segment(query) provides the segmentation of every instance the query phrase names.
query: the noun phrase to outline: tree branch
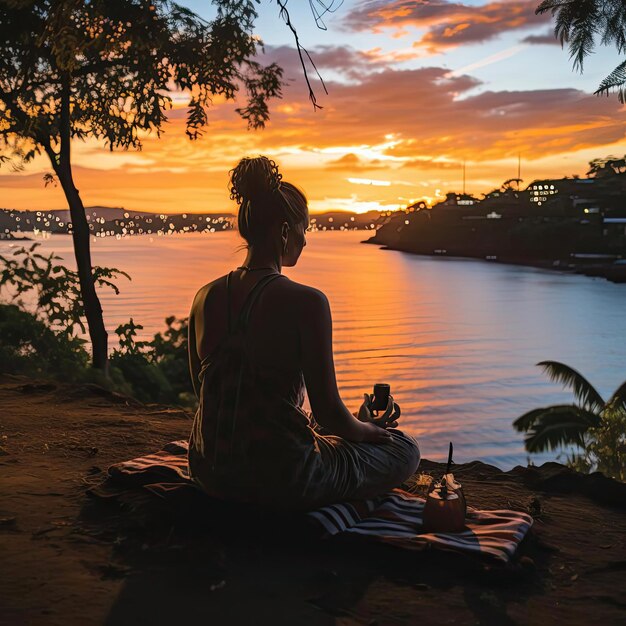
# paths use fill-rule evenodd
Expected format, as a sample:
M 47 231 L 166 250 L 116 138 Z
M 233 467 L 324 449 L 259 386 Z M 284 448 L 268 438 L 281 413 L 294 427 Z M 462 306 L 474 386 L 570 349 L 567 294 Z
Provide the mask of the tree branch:
M 324 82 L 316 66 L 308 52 L 300 43 L 298 34 L 290 19 L 290 16 L 286 6 L 288 0 L 276 0 L 280 10 L 279 14 L 293 34 L 308 90 L 309 90 L 309 98 L 313 105 L 314 109 L 322 109 L 323 107 L 317 104 L 317 100 L 309 80 L 308 73 L 304 59 L 304 54 L 307 57 L 320 81 L 325 93 L 328 95 L 328 91 Z

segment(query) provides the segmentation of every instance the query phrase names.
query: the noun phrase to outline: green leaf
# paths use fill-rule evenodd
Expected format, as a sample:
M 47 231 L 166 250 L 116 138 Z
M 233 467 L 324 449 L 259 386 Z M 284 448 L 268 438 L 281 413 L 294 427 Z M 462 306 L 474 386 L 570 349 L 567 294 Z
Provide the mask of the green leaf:
M 625 103 L 626 91 L 626 61 L 622 61 L 605 79 L 603 79 L 595 93 L 597 95 L 608 95 L 614 90 L 618 90 L 618 98 L 621 103 Z
M 622 0 L 543 0 L 536 9 L 536 13 L 551 12 L 554 17 L 554 31 L 561 44 L 568 43 L 570 56 L 573 61 L 574 68 L 582 71 L 585 58 L 594 52 L 596 41 L 603 46 L 614 45 L 620 55 L 626 53 L 626 3 Z M 624 63 L 621 63 L 600 85 L 595 94 L 608 95 L 612 90 L 617 90 L 618 98 L 623 104 L 626 100 L 626 90 L 624 72 Z
M 581 403 L 584 408 L 590 409 L 599 412 L 604 408 L 605 402 L 595 388 L 579 372 L 568 366 L 562 363 L 554 361 L 542 361 L 536 365 L 542 367 L 552 381 L 561 383 L 565 386 L 571 388 L 574 392 L 576 399 Z
M 534 453 L 558 448 L 565 445 L 584 445 L 584 435 L 591 428 L 596 428 L 601 422 L 601 417 L 597 414 L 574 405 L 556 405 L 543 409 L 540 415 L 536 416 L 525 440 L 525 445 L 527 450 Z
M 624 382 L 614 393 L 607 404 L 609 406 L 613 409 L 621 410 L 626 411 L 626 382 Z
M 543 413 L 547 411 L 549 407 L 542 407 L 528 412 L 516 419 L 513 423 L 514 428 L 519 432 L 526 432 L 530 430 L 535 424 L 538 419 Z

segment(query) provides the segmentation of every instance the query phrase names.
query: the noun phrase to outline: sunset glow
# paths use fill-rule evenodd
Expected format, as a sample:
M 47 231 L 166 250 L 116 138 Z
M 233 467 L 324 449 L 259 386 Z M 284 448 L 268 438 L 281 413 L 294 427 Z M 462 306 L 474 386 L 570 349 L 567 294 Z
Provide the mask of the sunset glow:
M 142 152 L 112 152 L 96 142 L 74 142 L 75 180 L 86 205 L 122 206 L 131 210 L 190 212 L 233 210 L 227 191 L 228 170 L 244 155 L 267 154 L 280 163 L 285 177 L 306 191 L 312 211 L 394 209 L 421 198 L 431 201 L 462 186 L 462 166 L 466 164 L 466 191 L 480 196 L 517 174 L 517 158 L 521 154 L 524 185 L 535 179 L 585 173 L 589 159 L 626 152 L 626 113 L 615 97 L 601 99 L 591 94 L 613 60 L 609 51 L 601 50 L 590 60 L 583 75 L 573 72 L 565 51 L 551 39 L 549 17 L 534 15 L 535 2 L 519 1 L 422 4 L 418 2 L 372 0 L 365 2 L 348 1 L 327 20 L 328 31 L 316 30 L 307 3 L 292 12 L 304 43 L 310 51 L 330 91 L 325 95 L 319 81 L 312 83 L 323 109 L 313 111 L 289 32 L 279 20 L 274 6 L 263 6 L 257 29 L 267 48 L 263 62 L 276 61 L 284 67 L 288 83 L 282 100 L 271 102 L 271 120 L 264 131 L 248 131 L 231 104 L 215 99 L 204 136 L 192 143 L 184 133 L 186 94 L 174 94 L 174 107 L 169 113 L 170 122 L 161 138 L 145 136 Z M 1 203 L 4 208 L 37 209 L 65 208 L 66 204 L 60 187 L 44 186 L 43 174 L 51 170 L 45 158 L 39 157 L 19 173 L 4 165 L 0 171 Z M 184 3 L 204 15 L 209 3 L 191 2 Z

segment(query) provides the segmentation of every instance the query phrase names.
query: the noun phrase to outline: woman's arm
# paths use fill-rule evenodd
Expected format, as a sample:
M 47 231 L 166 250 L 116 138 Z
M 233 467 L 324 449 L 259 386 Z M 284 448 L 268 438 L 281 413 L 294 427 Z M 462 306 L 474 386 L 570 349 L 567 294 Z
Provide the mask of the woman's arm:
M 329 304 L 325 295 L 319 290 L 309 288 L 304 291 L 300 300 L 299 329 L 302 357 L 303 371 L 311 408 L 316 421 L 332 433 L 352 441 L 366 441 L 377 442 L 387 440 L 390 435 L 383 429 L 371 423 L 359 422 L 341 401 L 337 387 L 332 345 L 332 320 Z
M 197 349 L 195 318 L 195 299 L 188 320 L 188 347 L 189 367 L 192 384 L 196 397 L 199 397 L 200 390 L 199 387 L 199 380 L 198 376 L 200 371 L 201 365 Z

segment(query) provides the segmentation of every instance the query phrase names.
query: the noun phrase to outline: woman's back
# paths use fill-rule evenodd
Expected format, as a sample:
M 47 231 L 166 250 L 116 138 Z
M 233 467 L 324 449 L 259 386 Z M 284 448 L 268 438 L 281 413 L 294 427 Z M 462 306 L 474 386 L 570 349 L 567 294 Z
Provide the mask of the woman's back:
M 228 333 L 228 322 L 229 312 L 233 323 L 241 313 L 249 295 L 255 297 L 248 322 L 246 336 L 248 350 L 251 358 L 258 367 L 289 371 L 302 368 L 298 331 L 301 309 L 299 296 L 308 288 L 283 277 L 261 287 L 260 282 L 269 275 L 270 271 L 256 272 L 235 271 L 230 274 L 230 291 L 227 284 L 227 275 L 208 284 L 200 290 L 193 304 L 189 331 L 194 333 L 194 339 L 199 359 L 203 360 L 217 348 Z M 253 292 L 257 285 L 263 290 L 255 296 Z
M 309 427 L 309 418 L 302 410 L 304 383 L 299 355 L 297 323 L 293 321 L 298 302 L 293 285 L 281 287 L 291 282 L 280 273 L 266 273 L 245 284 L 240 273 L 233 272 L 199 291 L 192 312 L 189 331 L 195 335 L 199 365 L 196 369 L 199 386 L 199 405 L 190 442 L 190 466 L 193 474 L 206 490 L 216 495 L 237 494 L 243 499 L 253 473 L 258 485 L 272 485 L 271 491 L 286 492 L 308 458 L 315 437 Z M 220 316 L 219 305 L 225 309 Z

